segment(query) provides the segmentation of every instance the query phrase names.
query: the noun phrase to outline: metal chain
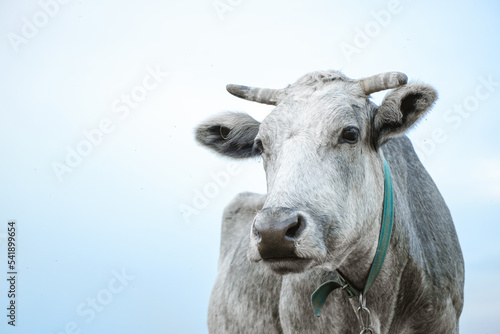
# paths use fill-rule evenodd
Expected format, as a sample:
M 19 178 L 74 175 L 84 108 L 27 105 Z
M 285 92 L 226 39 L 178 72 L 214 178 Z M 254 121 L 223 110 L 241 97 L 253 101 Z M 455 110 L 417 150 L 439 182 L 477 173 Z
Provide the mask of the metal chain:
M 371 315 L 370 311 L 366 306 L 366 300 L 365 296 L 361 293 L 360 292 L 359 299 L 359 306 L 356 311 L 356 315 L 361 328 L 360 334 L 368 334 L 368 333 L 372 334 L 374 333 L 372 329 L 371 328 Z

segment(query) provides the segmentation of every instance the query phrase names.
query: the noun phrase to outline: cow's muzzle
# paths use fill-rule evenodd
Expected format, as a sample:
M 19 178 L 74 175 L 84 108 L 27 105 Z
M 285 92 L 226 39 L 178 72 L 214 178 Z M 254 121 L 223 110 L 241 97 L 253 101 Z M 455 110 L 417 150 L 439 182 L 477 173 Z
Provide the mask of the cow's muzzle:
M 306 226 L 306 220 L 301 214 L 285 208 L 277 208 L 275 209 L 265 209 L 260 212 L 252 226 L 252 233 L 257 243 L 257 247 L 260 255 L 264 261 L 278 261 L 299 259 L 296 253 L 296 243 Z

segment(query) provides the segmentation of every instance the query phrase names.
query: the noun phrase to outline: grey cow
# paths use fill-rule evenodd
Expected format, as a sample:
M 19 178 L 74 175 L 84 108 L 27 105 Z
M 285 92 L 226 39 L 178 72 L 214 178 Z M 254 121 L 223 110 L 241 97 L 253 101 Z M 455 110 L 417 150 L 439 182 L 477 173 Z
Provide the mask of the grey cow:
M 315 316 L 311 307 L 311 292 L 338 273 L 355 288 L 363 290 L 377 248 L 384 202 L 384 157 L 392 174 L 394 201 L 394 218 L 392 234 L 381 272 L 364 298 L 371 313 L 370 333 L 459 333 L 458 323 L 463 305 L 464 261 L 450 213 L 436 186 L 416 155 L 411 143 L 404 133 L 431 108 L 437 97 L 436 91 L 428 85 L 420 83 L 407 83 L 406 75 L 396 72 L 385 73 L 359 80 L 353 80 L 336 71 L 320 71 L 307 74 L 288 87 L 277 90 L 228 85 L 227 89 L 234 95 L 249 100 L 277 106 L 261 123 L 244 113 L 227 112 L 204 121 L 196 130 L 196 141 L 222 155 L 239 159 L 261 155 L 267 178 L 267 194 L 241 193 L 227 206 L 223 214 L 221 244 L 218 274 L 209 305 L 208 326 L 211 333 L 359 333 L 361 327 L 355 311 L 359 305 L 359 298 L 350 298 L 339 288 L 326 299 L 320 318 Z M 379 107 L 370 101 L 370 93 L 390 89 Z

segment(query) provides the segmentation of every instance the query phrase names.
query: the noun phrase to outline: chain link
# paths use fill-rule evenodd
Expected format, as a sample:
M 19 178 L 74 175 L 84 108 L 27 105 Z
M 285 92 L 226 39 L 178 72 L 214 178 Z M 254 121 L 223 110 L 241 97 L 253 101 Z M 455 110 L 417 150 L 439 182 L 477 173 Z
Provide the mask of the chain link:
M 371 315 L 370 311 L 366 306 L 366 300 L 365 296 L 361 293 L 360 292 L 359 299 L 359 305 L 361 305 L 357 308 L 356 313 L 360 326 L 361 331 L 360 334 L 366 334 L 370 333 L 373 334 L 373 330 L 371 328 Z

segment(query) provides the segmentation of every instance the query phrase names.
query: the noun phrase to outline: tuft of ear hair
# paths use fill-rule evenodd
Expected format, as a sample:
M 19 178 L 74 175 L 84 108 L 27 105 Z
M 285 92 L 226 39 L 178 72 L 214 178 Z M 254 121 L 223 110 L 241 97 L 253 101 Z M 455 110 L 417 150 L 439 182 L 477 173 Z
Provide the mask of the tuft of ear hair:
M 202 145 L 222 155 L 237 158 L 247 158 L 258 154 L 253 148 L 255 138 L 259 129 L 260 123 L 247 114 L 240 112 L 225 112 L 212 117 L 204 121 L 196 128 L 195 133 L 196 140 Z
M 410 128 L 429 111 L 437 99 L 437 91 L 431 85 L 416 83 L 411 83 L 395 89 L 388 93 L 381 104 L 378 108 L 375 114 L 372 125 L 373 129 L 373 134 L 372 143 L 376 149 L 385 143 L 391 137 L 402 134 Z

